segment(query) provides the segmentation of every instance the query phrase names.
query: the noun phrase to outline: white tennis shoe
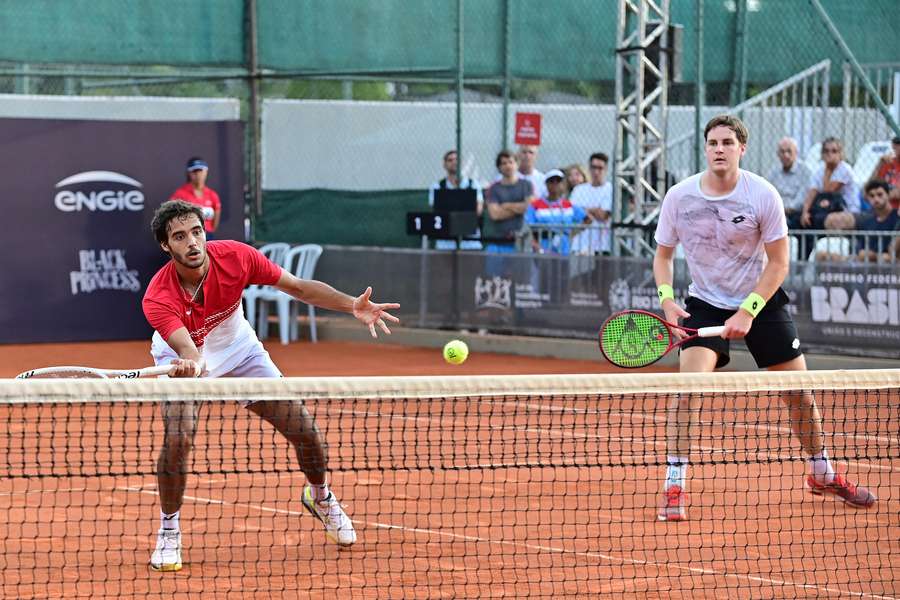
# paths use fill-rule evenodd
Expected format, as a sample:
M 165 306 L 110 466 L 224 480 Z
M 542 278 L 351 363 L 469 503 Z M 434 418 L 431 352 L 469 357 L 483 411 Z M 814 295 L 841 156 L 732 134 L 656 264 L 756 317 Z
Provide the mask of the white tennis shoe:
M 314 500 L 311 487 L 307 485 L 303 490 L 302 499 L 302 504 L 310 513 L 321 521 L 324 526 L 327 537 L 337 544 L 346 547 L 353 545 L 356 541 L 356 533 L 351 521 L 332 492 L 326 498 L 318 502 Z
M 150 564 L 151 569 L 162 572 L 177 571 L 182 568 L 181 548 L 182 550 L 181 534 L 179 530 L 173 530 L 159 529 L 156 548 L 151 557 Z

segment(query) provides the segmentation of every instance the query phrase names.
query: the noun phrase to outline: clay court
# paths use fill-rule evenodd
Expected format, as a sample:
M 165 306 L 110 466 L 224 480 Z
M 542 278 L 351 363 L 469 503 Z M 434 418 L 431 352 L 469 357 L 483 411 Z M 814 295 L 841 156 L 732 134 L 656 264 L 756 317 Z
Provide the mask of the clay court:
M 184 508 L 185 566 L 179 573 L 156 574 L 147 568 L 158 513 L 154 466 L 162 425 L 152 402 L 126 408 L 93 403 L 75 413 L 34 406 L 7 412 L 7 471 L 0 494 L 4 564 L 1 589 L 3 597 L 186 597 L 461 598 L 514 597 L 753 598 L 900 598 L 900 496 L 896 389 L 886 394 L 826 394 L 820 398 L 830 428 L 841 422 L 844 431 L 832 441 L 836 454 L 856 457 L 842 466 L 869 485 L 881 499 L 873 509 L 859 511 L 802 489 L 804 467 L 788 434 L 779 405 L 767 398 L 710 396 L 705 404 L 687 523 L 658 523 L 659 455 L 665 452 L 664 403 L 660 395 L 520 398 L 400 401 L 372 398 L 313 407 L 329 445 L 333 487 L 354 521 L 360 540 L 347 551 L 331 544 L 297 500 L 304 479 L 281 437 L 235 404 L 204 406 Z M 438 350 L 372 343 L 324 342 L 267 346 L 287 376 L 417 375 L 599 373 L 610 371 L 603 363 L 476 353 L 462 366 L 445 365 Z M 71 363 L 113 368 L 144 366 L 149 362 L 146 341 L 0 347 L 4 377 L 37 366 Z

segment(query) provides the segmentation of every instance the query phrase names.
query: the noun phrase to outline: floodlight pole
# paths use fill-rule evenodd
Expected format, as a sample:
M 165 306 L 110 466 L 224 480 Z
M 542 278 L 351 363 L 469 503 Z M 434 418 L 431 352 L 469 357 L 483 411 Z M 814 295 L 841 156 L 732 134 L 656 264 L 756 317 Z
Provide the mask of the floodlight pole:
M 669 0 L 619 0 L 616 53 L 616 141 L 614 173 L 614 217 L 622 223 L 642 226 L 652 224 L 657 217 L 665 190 L 666 172 L 665 145 L 669 75 L 668 62 Z M 653 250 L 641 229 L 635 228 L 632 234 L 616 236 L 615 254 L 650 255 Z M 652 47 L 659 47 L 659 52 L 647 52 Z

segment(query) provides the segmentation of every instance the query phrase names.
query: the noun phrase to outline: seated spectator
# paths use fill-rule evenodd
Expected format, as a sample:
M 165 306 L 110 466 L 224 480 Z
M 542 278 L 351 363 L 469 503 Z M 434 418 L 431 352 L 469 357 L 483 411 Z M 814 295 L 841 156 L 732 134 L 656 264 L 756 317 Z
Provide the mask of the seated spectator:
M 812 174 L 809 169 L 802 161 L 798 161 L 798 149 L 796 141 L 789 137 L 784 137 L 778 142 L 777 154 L 780 164 L 771 170 L 767 179 L 776 188 L 783 201 L 788 227 L 792 229 L 799 228 L 804 201 Z
M 855 228 L 856 216 L 860 213 L 861 205 L 851 166 L 843 158 L 842 143 L 837 138 L 829 137 L 824 140 L 822 146 L 823 163 L 818 167 L 811 178 L 801 214 L 800 222 L 801 228 L 850 230 Z
M 608 156 L 600 151 L 591 155 L 589 160 L 590 172 L 590 179 L 588 183 L 580 184 L 572 193 L 571 198 L 572 204 L 583 209 L 586 213 L 590 228 L 574 238 L 572 251 L 578 254 L 609 254 L 611 250 L 610 219 L 612 210 L 613 194 L 612 184 L 605 180 L 608 168 Z
M 571 195 L 572 191 L 580 184 L 585 183 L 589 180 L 587 169 L 582 165 L 578 163 L 574 163 L 564 168 L 563 171 L 566 177 L 567 189 L 567 195 Z
M 522 229 L 524 222 L 524 215 L 534 195 L 532 183 L 528 180 L 520 177 L 516 156 L 506 149 L 497 154 L 496 165 L 500 173 L 500 178 L 489 187 L 486 194 L 486 204 L 491 230 L 488 235 L 492 240 L 485 248 L 488 252 L 503 253 L 515 251 L 516 234 Z
M 896 231 L 900 226 L 900 214 L 891 206 L 889 197 L 890 187 L 886 182 L 879 180 L 872 180 L 865 185 L 866 198 L 872 207 L 872 211 L 861 216 L 857 229 L 861 231 Z M 890 261 L 895 249 L 896 235 L 892 238 L 877 236 L 867 238 L 862 236 L 858 244 L 858 259 L 862 261 L 876 262 L 880 259 L 884 261 Z
M 443 156 L 443 167 L 446 173 L 445 177 L 430 186 L 428 193 L 429 206 L 434 206 L 435 192 L 440 189 L 472 189 L 476 191 L 477 205 L 477 215 L 481 217 L 483 204 L 483 196 L 481 186 L 475 181 L 466 177 L 460 179 L 457 172 L 458 164 L 457 150 L 449 150 Z M 438 239 L 435 243 L 435 248 L 441 250 L 456 250 L 456 240 Z M 467 250 L 482 250 L 482 243 L 477 240 L 461 240 L 460 249 Z M 480 237 L 480 232 L 476 232 L 475 237 Z
M 886 182 L 891 187 L 889 197 L 891 205 L 895 210 L 900 208 L 900 136 L 892 138 L 892 152 L 883 156 L 874 171 L 871 180 L 878 180 Z
M 565 195 L 566 184 L 563 172 L 558 169 L 552 169 L 545 176 L 545 182 L 548 192 L 547 197 L 532 200 L 529 204 L 525 217 L 526 224 L 537 227 L 538 231 L 537 239 L 532 240 L 533 248 L 536 252 L 568 255 L 570 251 L 570 243 L 571 227 L 559 228 L 550 227 L 555 225 L 574 226 L 584 223 L 586 215 L 585 211 L 579 207 L 574 207 Z

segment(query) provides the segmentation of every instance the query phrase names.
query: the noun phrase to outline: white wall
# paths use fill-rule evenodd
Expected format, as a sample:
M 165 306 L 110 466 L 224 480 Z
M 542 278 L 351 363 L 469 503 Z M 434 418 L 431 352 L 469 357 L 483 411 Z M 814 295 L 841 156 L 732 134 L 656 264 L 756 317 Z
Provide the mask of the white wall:
M 328 101 L 266 100 L 262 108 L 263 188 L 269 190 L 324 188 L 362 191 L 424 188 L 442 176 L 441 156 L 456 145 L 456 108 L 454 102 L 428 103 Z M 750 130 L 750 143 L 742 166 L 765 175 L 776 163 L 775 149 L 781 136 L 790 135 L 799 140 L 801 155 L 828 134 L 844 138 L 853 163 L 856 149 L 866 142 L 891 138 L 882 116 L 872 109 L 854 109 L 846 113 L 835 107 L 826 114 L 820 109 L 774 107 L 749 110 L 744 116 Z M 512 129 L 515 111 L 542 113 L 542 138 L 537 167 L 543 171 L 575 162 L 586 163 L 591 152 L 601 151 L 613 156 L 615 140 L 615 113 L 613 105 L 534 105 L 512 104 L 509 125 Z M 501 147 L 502 107 L 498 104 L 466 103 L 462 111 L 464 172 L 486 183 L 495 178 L 494 158 Z M 679 106 L 669 108 L 668 137 L 669 141 L 694 130 L 694 108 Z M 681 176 L 693 170 L 693 148 L 691 142 L 672 150 L 668 157 L 669 169 Z M 723 107 L 705 107 L 702 122 L 727 109 Z

